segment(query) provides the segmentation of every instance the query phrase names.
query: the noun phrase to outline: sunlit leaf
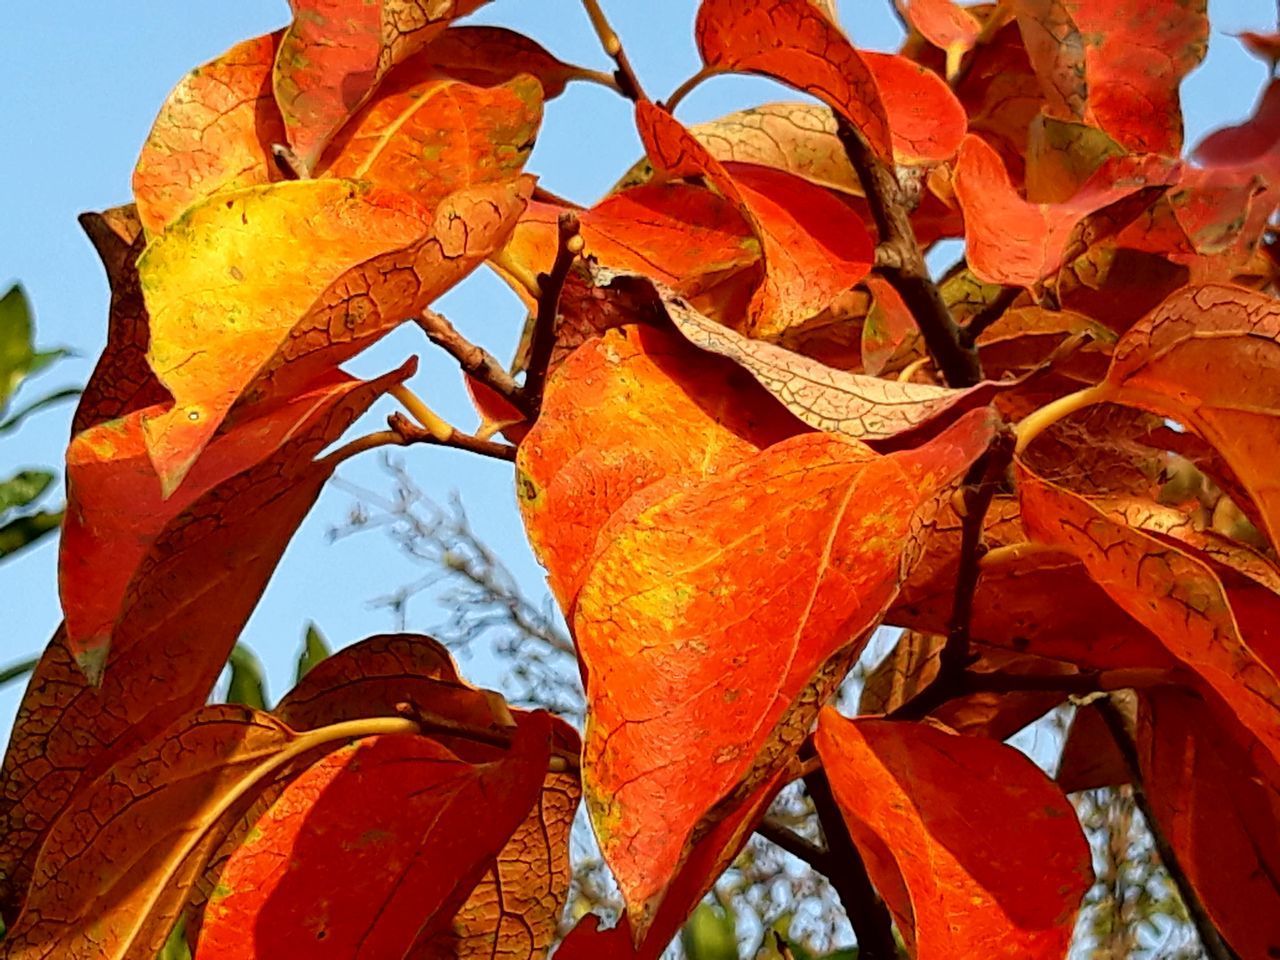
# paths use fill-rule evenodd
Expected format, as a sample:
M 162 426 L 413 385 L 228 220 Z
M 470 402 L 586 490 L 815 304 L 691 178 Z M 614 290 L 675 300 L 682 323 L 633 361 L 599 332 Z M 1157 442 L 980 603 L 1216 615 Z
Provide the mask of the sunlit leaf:
M 250 648 L 238 643 L 227 660 L 230 673 L 226 702 L 232 704 L 238 704 L 265 711 L 267 704 L 262 663 Z
M 295 683 L 300 681 L 318 664 L 328 657 L 332 652 L 328 642 L 315 623 L 309 623 L 304 637 L 302 649 L 299 654 L 295 671 Z
M 542 86 L 544 98 L 549 100 L 560 95 L 571 80 L 585 78 L 581 69 L 562 62 L 529 37 L 504 28 L 489 26 L 454 26 L 444 31 L 415 57 L 464 82 L 485 86 L 508 82 L 521 73 L 532 75 Z

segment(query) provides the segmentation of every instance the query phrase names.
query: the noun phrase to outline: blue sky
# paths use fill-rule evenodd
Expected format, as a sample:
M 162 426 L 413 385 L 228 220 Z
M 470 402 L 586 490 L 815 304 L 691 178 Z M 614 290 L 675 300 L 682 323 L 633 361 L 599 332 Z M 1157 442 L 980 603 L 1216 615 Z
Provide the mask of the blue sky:
M 80 355 L 40 379 L 40 390 L 85 381 L 104 342 L 108 290 L 97 261 L 75 220 L 77 213 L 126 202 L 136 155 L 167 92 L 185 72 L 240 40 L 281 26 L 289 19 L 285 0 L 220 0 L 216 3 L 178 3 L 168 0 L 66 0 L 12 5 L 5 13 L 0 60 L 0 289 L 21 280 L 34 303 L 41 345 L 68 345 Z M 296 536 L 243 637 L 266 662 L 272 695 L 285 692 L 305 622 L 314 619 L 337 646 L 393 627 L 392 616 L 367 603 L 421 574 L 377 533 L 330 544 L 327 532 L 346 517 L 352 497 L 330 489 Z M 549 106 L 547 122 L 529 167 L 551 191 L 588 203 L 607 188 L 641 153 L 626 103 L 602 88 L 578 85 Z M 1275 26 L 1274 0 L 1210 0 L 1214 29 L 1208 61 L 1183 87 L 1189 139 L 1248 115 L 1265 79 L 1265 67 L 1242 52 L 1230 33 Z M 439 499 L 458 489 L 478 531 L 502 552 L 526 591 L 541 596 L 543 576 L 526 547 L 514 503 L 509 467 L 449 451 L 420 448 L 405 455 L 420 486 Z M 691 29 L 696 0 L 604 0 L 649 94 L 663 97 L 696 68 Z M 56 546 L 50 542 L 0 566 L 0 665 L 40 651 L 60 619 L 55 580 Z M 565 60 L 607 67 L 577 0 L 495 0 L 476 18 L 528 32 Z M 381 373 L 415 352 L 425 361 L 413 386 L 443 414 L 465 427 L 475 422 L 455 370 L 413 332 L 403 329 L 348 365 L 355 374 Z M 437 304 L 464 332 L 505 359 L 511 353 L 524 313 L 514 297 L 489 275 L 477 275 Z M 61 460 L 71 412 L 65 408 L 36 418 L 0 441 L 0 473 Z M 795 96 L 763 80 L 722 77 L 696 92 L 681 106 L 681 118 L 694 122 L 760 102 Z M 887 0 L 840 0 L 841 19 L 858 45 L 893 50 L 901 36 Z M 378 491 L 389 484 L 373 456 L 343 466 L 340 476 Z M 410 626 L 424 629 L 443 620 L 447 612 L 424 602 L 411 611 Z M 7 729 L 16 710 L 21 684 L 0 692 L 0 730 Z M 478 657 L 466 670 L 477 683 L 496 684 L 493 664 Z M 389 407 L 363 425 L 373 429 Z

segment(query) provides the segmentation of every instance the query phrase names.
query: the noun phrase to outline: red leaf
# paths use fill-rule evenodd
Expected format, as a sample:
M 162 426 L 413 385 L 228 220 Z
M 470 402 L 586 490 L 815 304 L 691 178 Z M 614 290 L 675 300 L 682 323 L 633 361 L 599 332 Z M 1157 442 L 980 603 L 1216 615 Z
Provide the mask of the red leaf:
M 965 110 L 947 83 L 935 73 L 902 56 L 864 51 L 861 56 L 873 75 L 891 128 L 894 162 L 900 165 L 928 165 L 942 162 L 954 156 L 965 135 L 968 119 Z
M 672 177 L 705 177 L 724 197 L 737 205 L 760 239 L 766 273 L 750 304 L 745 329 L 753 336 L 768 339 L 779 337 L 787 328 L 818 313 L 869 273 L 875 251 L 861 217 L 833 194 L 796 176 L 766 167 L 722 164 L 685 128 L 664 109 L 642 100 L 636 107 L 637 125 L 649 156 L 657 168 Z
M 829 708 L 822 713 L 815 741 L 835 796 L 876 888 L 886 900 L 911 956 L 924 960 L 976 957 L 1058 960 L 1067 953 L 1080 900 L 1093 882 L 1089 850 L 1070 803 L 1027 757 L 994 740 L 956 735 L 928 725 L 865 719 L 848 721 Z
M 544 99 L 552 99 L 563 93 L 568 82 L 575 79 L 588 79 L 581 69 L 561 62 L 531 38 L 504 28 L 488 26 L 455 26 L 447 29 L 415 56 L 449 75 L 467 83 L 485 86 L 508 82 L 521 73 L 533 75 L 542 86 Z
M 895 595 L 915 511 L 984 452 L 993 432 L 988 414 L 976 410 L 936 440 L 910 453 L 881 457 L 857 442 L 816 433 L 779 442 L 723 474 L 689 485 L 669 478 L 630 500 L 601 533 L 598 548 L 571 618 L 587 680 L 589 722 L 582 761 L 584 791 L 600 845 L 624 893 L 634 927 L 642 936 L 690 850 L 697 828 L 718 804 L 772 775 L 798 743 L 824 696 L 824 669 L 877 621 Z
M 365 740 L 321 760 L 290 784 L 226 864 L 201 928 L 199 951 L 225 958 L 287 956 L 303 949 L 311 957 L 372 958 L 401 957 L 446 928 L 493 858 L 524 819 L 541 791 L 550 750 L 550 717 L 533 713 L 519 728 L 511 749 L 499 760 L 479 765 L 466 764 L 432 739 L 410 736 L 383 736 Z M 341 889 L 343 896 L 317 899 L 317 891 Z
M 158 233 L 190 207 L 218 192 L 284 179 L 272 155 L 272 145 L 286 142 L 284 124 L 271 92 L 271 74 L 282 32 L 278 31 L 237 44 L 220 57 L 193 70 L 176 87 L 165 102 L 144 145 L 133 175 L 133 190 L 143 226 L 149 234 Z
M 977 41 L 983 26 L 970 10 L 951 0 L 896 0 L 897 7 L 913 27 L 932 44 L 946 51 L 950 57 L 957 56 L 951 52 L 963 53 L 972 48 Z
M 893 160 L 890 125 L 871 67 L 836 26 L 808 0 L 703 0 L 696 21 L 696 39 L 704 62 L 715 70 L 761 73 L 813 95 L 846 118 L 862 134 L 875 153 L 887 163 Z

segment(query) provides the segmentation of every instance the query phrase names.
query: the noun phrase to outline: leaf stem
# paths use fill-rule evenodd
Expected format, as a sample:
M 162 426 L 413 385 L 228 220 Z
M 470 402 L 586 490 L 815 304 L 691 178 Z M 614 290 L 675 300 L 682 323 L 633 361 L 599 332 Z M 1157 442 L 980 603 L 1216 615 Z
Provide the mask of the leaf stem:
M 616 67 L 614 78 L 621 94 L 632 101 L 638 101 L 647 99 L 619 37 L 610 24 L 601 7 L 598 0 L 582 0 L 583 5 L 606 54 L 613 59 Z
M 916 322 L 929 352 L 948 385 L 960 388 L 981 382 L 983 375 L 976 347 L 962 343 L 960 331 L 930 274 L 910 220 L 909 211 L 895 171 L 874 154 L 858 130 L 843 117 L 838 117 L 838 136 L 861 183 L 878 233 L 876 266 L 902 298 Z
M 663 105 L 667 111 L 674 114 L 677 107 L 687 96 L 703 82 L 724 72 L 705 64 L 701 69 L 681 83 L 663 103 Z
M 1065 552 L 1058 547 L 1034 541 L 1025 541 L 1017 543 L 991 548 L 984 553 L 979 562 L 980 568 L 984 570 L 1015 562 L 1030 556 L 1034 556 L 1055 553 L 1067 556 Z
M 558 246 L 556 256 L 550 272 L 539 276 L 538 285 L 540 292 L 524 385 L 520 390 L 518 406 L 535 418 L 540 409 L 547 375 L 555 345 L 561 295 L 571 267 L 583 249 L 579 220 L 574 213 L 566 211 L 560 215 L 558 223 Z
M 428 432 L 438 441 L 442 443 L 448 442 L 456 430 L 432 411 L 423 400 L 404 384 L 398 384 L 389 391 L 405 408 L 419 425 Z
M 530 301 L 537 302 L 541 296 L 541 292 L 536 275 L 523 263 L 514 258 L 506 245 L 489 255 L 488 262 L 511 286 L 518 288 L 517 292 L 523 292 Z
M 1017 439 L 1015 453 L 1020 454 L 1041 433 L 1060 420 L 1086 407 L 1107 401 L 1113 394 L 1111 386 L 1104 382 L 1059 398 L 1032 412 L 1022 419 L 1014 428 Z

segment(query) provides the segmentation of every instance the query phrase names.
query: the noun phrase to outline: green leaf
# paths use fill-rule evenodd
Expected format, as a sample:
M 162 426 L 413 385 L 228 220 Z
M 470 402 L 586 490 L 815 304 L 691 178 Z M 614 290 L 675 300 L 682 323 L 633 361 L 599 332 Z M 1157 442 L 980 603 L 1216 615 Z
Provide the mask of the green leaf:
M 4 408 L 22 380 L 27 376 L 35 359 L 32 343 L 32 313 L 29 301 L 21 286 L 15 284 L 0 300 L 0 409 Z
M 82 389 L 73 387 L 61 389 L 28 404 L 0 423 L 0 435 L 8 432 L 19 426 L 23 420 L 39 411 L 62 401 L 79 397 L 82 393 Z
M 42 470 L 23 470 L 8 479 L 0 482 L 0 515 L 11 509 L 26 506 L 31 503 L 45 491 L 56 477 L 53 473 Z
M 16 518 L 0 526 L 0 559 L 5 559 L 36 543 L 60 527 L 64 511 L 44 511 Z
M 317 664 L 328 657 L 332 651 L 326 639 L 314 623 L 310 623 L 306 631 L 303 647 L 298 657 L 295 678 L 295 683 L 302 680 Z
M 186 921 L 185 917 L 180 916 L 165 944 L 157 955 L 156 960 L 193 960 L 187 941 L 185 933 Z
M 267 709 L 265 686 L 261 662 L 251 650 L 242 644 L 236 644 L 228 660 L 231 673 L 226 702 L 234 704 L 240 704 L 263 710 Z
M 688 960 L 738 960 L 738 951 L 734 917 L 731 912 L 703 902 L 697 908 L 685 925 L 681 933 L 681 941 Z

